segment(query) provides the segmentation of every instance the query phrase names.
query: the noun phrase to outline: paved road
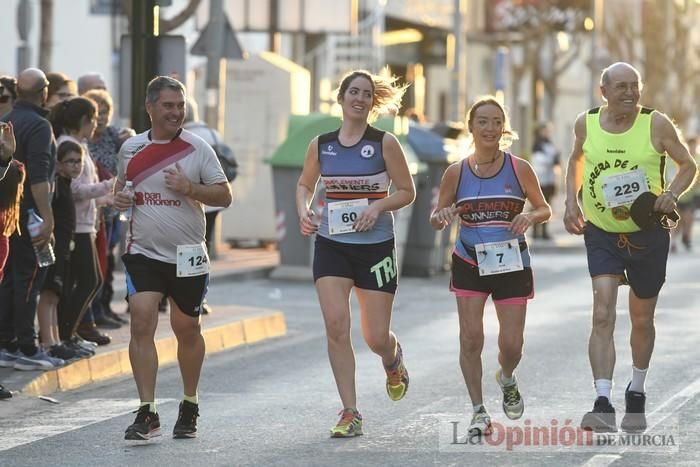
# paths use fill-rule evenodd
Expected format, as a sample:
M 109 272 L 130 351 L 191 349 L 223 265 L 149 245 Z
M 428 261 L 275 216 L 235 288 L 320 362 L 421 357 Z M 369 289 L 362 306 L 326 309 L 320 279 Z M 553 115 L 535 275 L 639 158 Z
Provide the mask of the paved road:
M 287 314 L 288 336 L 279 340 L 215 355 L 206 360 L 201 391 L 200 437 L 194 440 L 174 440 L 165 435 L 149 446 L 127 446 L 122 439 L 123 430 L 133 419 L 135 389 L 128 378 L 56 395 L 60 405 L 22 397 L 0 405 L 0 465 L 65 466 L 95 465 L 110 466 L 163 464 L 240 466 L 295 465 L 473 465 L 477 464 L 558 466 L 565 465 L 700 465 L 700 367 L 697 362 L 700 286 L 697 280 L 700 254 L 672 256 L 668 279 L 658 306 L 656 348 L 647 384 L 652 435 L 645 446 L 603 446 L 598 438 L 593 445 L 565 446 L 578 435 L 575 430 L 583 412 L 590 410 L 594 396 L 586 348 L 590 324 L 590 287 L 582 251 L 566 253 L 541 253 L 535 257 L 537 297 L 530 305 L 526 331 L 526 351 L 518 373 L 527 413 L 519 422 L 508 421 L 500 410 L 499 390 L 495 382 L 497 321 L 492 306 L 487 306 L 484 360 L 485 402 L 499 428 L 493 441 L 479 445 L 464 443 L 464 430 L 471 412 L 458 365 L 458 332 L 454 300 L 446 289 L 447 277 L 402 279 L 395 309 L 394 328 L 402 342 L 412 386 L 403 402 L 391 402 L 384 392 L 384 375 L 379 358 L 366 349 L 356 324 L 353 335 L 357 354 L 359 405 L 365 420 L 365 436 L 344 441 L 326 438 L 340 408 L 326 355 L 323 327 L 314 291 L 309 283 L 255 280 L 214 285 L 209 302 L 280 308 Z M 629 321 L 626 315 L 627 288 L 620 291 L 616 339 L 618 355 L 612 399 L 619 412 L 624 412 L 623 392 L 630 375 Z M 181 392 L 177 367 L 163 368 L 158 379 L 159 410 L 166 435 L 171 432 Z M 540 446 L 525 446 L 528 441 L 539 440 Z

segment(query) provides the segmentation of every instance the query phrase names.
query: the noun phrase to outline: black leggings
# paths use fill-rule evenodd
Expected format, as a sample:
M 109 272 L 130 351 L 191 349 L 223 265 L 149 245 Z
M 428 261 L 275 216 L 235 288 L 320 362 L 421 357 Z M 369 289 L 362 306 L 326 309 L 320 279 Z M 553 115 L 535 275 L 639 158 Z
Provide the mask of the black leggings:
M 83 233 L 76 233 L 74 237 L 75 247 L 71 254 L 70 263 L 71 264 L 69 277 L 63 295 L 60 300 L 57 314 L 60 340 L 67 340 L 75 333 L 76 329 L 99 287 L 102 280 L 94 238 L 93 234 Z

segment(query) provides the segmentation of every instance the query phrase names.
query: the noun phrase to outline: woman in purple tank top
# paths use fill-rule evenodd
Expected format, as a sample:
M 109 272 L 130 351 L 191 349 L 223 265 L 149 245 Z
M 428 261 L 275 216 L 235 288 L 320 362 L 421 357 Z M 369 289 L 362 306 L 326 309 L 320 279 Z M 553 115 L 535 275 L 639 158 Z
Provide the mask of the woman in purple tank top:
M 534 170 L 528 162 L 504 151 L 516 136 L 510 127 L 504 108 L 494 97 L 488 96 L 477 101 L 468 112 L 468 127 L 473 139 L 473 151 L 466 158 L 447 167 L 441 183 L 438 203 L 430 218 L 432 227 L 439 231 L 459 217 L 460 233 L 452 258 L 452 271 L 450 288 L 456 295 L 460 329 L 460 365 L 473 407 L 474 413 L 469 429 L 469 436 L 489 435 L 492 430 L 490 417 L 483 404 L 481 354 L 484 342 L 483 315 L 486 300 L 490 294 L 495 306 L 500 326 L 498 360 L 501 365 L 495 377 L 503 393 L 503 410 L 510 419 L 518 419 L 523 415 L 524 405 L 514 373 L 522 355 L 523 339 L 527 300 L 533 297 L 533 280 L 524 233 L 532 225 L 548 221 L 552 211 L 545 200 Z M 524 212 L 525 200 L 530 202 L 531 210 Z

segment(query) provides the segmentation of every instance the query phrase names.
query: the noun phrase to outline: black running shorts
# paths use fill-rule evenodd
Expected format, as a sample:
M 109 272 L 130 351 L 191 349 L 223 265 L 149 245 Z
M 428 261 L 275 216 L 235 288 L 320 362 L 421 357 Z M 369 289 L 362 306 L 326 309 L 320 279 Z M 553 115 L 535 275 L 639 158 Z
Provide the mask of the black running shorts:
M 202 303 L 208 289 L 209 274 L 190 277 L 176 277 L 176 265 L 155 260 L 140 254 L 126 254 L 121 257 L 126 269 L 127 295 L 130 296 L 136 293 L 149 291 L 154 292 L 159 292 L 173 299 L 179 308 L 186 314 L 193 317 L 198 317 L 202 311 Z
M 466 261 L 457 255 L 453 253 L 452 257 L 450 290 L 454 292 L 457 297 L 486 297 L 491 294 L 494 303 L 513 304 L 526 304 L 528 299 L 533 298 L 534 293 L 532 269 L 526 266 L 523 270 L 485 276 L 480 276 L 478 266 Z
M 379 243 L 371 244 L 351 244 L 334 241 L 318 235 L 316 236 L 313 266 L 314 281 L 326 276 L 345 277 L 353 280 L 355 286 L 362 289 L 383 291 L 394 294 L 397 287 L 397 272 L 394 239 Z

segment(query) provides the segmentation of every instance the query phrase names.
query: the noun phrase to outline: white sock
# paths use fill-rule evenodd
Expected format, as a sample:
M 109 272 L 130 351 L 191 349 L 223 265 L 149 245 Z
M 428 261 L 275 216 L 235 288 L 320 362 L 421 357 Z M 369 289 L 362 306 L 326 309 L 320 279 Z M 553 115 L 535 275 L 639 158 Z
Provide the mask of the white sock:
M 500 381 L 505 385 L 511 385 L 515 383 L 515 378 L 514 371 L 509 378 L 504 376 L 503 370 L 501 368 L 500 375 Z
M 609 402 L 611 399 L 612 380 L 606 379 L 596 379 L 594 382 L 595 387 L 597 396 L 598 397 L 602 396 L 607 398 Z
M 633 366 L 632 369 L 632 380 L 629 387 L 629 390 L 632 391 L 644 393 L 645 391 L 645 381 L 648 369 L 639 369 Z
M 473 404 L 473 409 L 474 413 L 480 412 L 479 411 L 483 406 L 484 408 L 483 404 L 475 404 L 474 406 Z

